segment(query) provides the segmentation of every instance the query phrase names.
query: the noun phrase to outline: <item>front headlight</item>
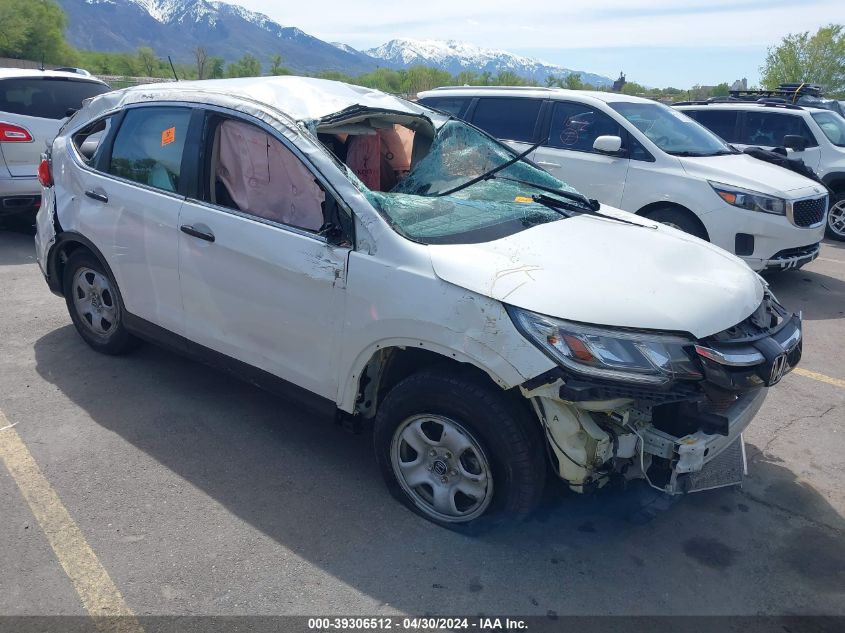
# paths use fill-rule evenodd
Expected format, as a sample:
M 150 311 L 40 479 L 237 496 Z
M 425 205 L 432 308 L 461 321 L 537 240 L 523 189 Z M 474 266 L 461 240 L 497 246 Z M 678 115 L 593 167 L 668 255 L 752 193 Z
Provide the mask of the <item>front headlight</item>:
M 549 317 L 508 305 L 508 311 L 517 328 L 531 341 L 554 360 L 573 372 L 595 378 L 655 385 L 661 385 L 677 379 L 701 379 L 702 375 L 688 350 L 692 349 L 693 341 L 680 336 L 626 331 L 579 324 Z
M 711 186 L 723 201 L 733 206 L 749 210 L 781 215 L 786 215 L 786 204 L 785 200 L 737 187 L 716 182 L 708 181 Z

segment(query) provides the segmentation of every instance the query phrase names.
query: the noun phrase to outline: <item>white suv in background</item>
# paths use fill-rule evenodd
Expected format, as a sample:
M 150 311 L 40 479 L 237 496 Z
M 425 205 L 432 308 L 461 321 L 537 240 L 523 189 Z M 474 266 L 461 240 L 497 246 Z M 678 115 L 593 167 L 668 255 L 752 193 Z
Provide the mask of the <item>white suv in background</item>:
M 99 80 L 72 72 L 0 68 L 0 220 L 12 217 L 33 221 L 40 202 L 41 189 L 36 173 L 43 153 L 58 131 L 69 110 L 79 109 L 85 99 L 110 91 L 108 85 Z
M 788 148 L 790 157 L 801 158 L 807 166 L 813 169 L 832 192 L 827 230 L 828 237 L 839 240 L 845 240 L 845 119 L 831 110 L 797 105 L 768 102 L 712 102 L 677 106 L 678 110 L 693 118 L 728 142 L 738 147 L 757 146 L 767 148 L 779 146 Z
M 468 121 L 521 151 L 537 145 L 530 158 L 537 164 L 585 194 L 606 204 L 675 226 L 740 256 L 755 270 L 798 268 L 817 257 L 824 229 L 828 199 L 824 186 L 790 171 L 741 154 L 699 124 L 674 109 L 653 101 L 614 93 L 535 88 L 501 88 L 467 87 L 437 89 L 419 94 L 419 102 Z

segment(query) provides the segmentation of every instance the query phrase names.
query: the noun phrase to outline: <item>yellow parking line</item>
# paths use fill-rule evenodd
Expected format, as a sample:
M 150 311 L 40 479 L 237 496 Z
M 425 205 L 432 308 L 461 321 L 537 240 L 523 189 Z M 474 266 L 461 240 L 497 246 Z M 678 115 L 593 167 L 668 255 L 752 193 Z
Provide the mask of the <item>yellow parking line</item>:
M 819 373 L 804 369 L 799 367 L 793 370 L 793 372 L 802 376 L 833 385 L 841 388 L 845 388 L 845 380 L 835 378 Z
M 82 533 L 43 474 L 16 430 L 12 428 L 2 411 L 0 411 L 0 428 L 8 427 L 0 433 L 0 457 L 20 490 L 65 572 L 70 579 L 86 610 L 94 619 L 95 624 L 100 631 L 112 633 L 143 633 L 143 629 L 127 605 L 124 599 L 93 551 L 86 541 Z

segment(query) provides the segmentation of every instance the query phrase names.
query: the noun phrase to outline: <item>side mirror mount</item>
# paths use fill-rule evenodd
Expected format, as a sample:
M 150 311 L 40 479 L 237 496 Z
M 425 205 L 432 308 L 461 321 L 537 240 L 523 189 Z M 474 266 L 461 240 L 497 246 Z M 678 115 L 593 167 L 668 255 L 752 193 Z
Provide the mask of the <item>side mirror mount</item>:
M 791 149 L 796 152 L 805 150 L 807 146 L 807 142 L 805 138 L 801 136 L 797 135 L 785 135 L 783 139 L 783 146 L 788 149 Z
M 609 155 L 620 155 L 622 148 L 622 141 L 621 137 L 612 135 L 603 135 L 596 138 L 593 144 L 593 148 L 596 152 Z
M 326 222 L 318 231 L 318 235 L 325 237 L 328 244 L 334 246 L 339 246 L 343 244 L 343 229 L 336 224 L 331 222 Z

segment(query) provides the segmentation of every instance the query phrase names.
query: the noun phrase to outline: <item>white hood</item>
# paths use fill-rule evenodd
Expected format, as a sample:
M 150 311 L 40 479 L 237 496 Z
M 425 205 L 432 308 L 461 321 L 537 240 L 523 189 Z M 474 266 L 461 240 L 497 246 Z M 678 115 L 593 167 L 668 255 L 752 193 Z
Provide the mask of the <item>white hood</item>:
M 744 154 L 730 154 L 710 157 L 679 157 L 682 166 L 689 175 L 706 180 L 732 185 L 769 195 L 790 199 L 822 194 L 826 191 L 821 185 L 804 176 L 785 168 L 771 164 Z
M 764 289 L 759 277 L 745 263 L 720 248 L 671 228 L 655 224 L 631 214 L 602 207 L 602 211 L 616 213 L 643 225 L 637 226 L 583 215 L 538 226 L 499 240 L 478 244 L 429 246 L 434 271 L 443 280 L 505 303 L 547 315 L 596 325 L 685 332 L 699 338 L 719 332 L 743 320 L 757 308 L 762 300 Z

